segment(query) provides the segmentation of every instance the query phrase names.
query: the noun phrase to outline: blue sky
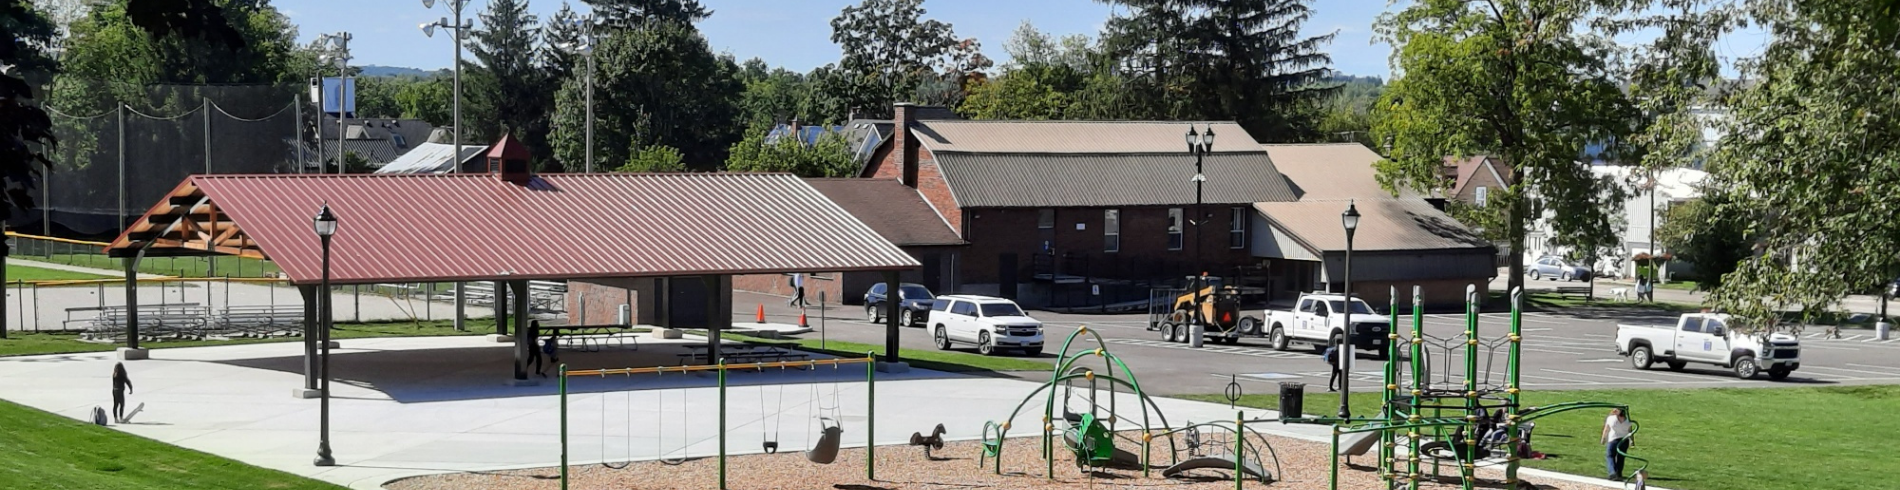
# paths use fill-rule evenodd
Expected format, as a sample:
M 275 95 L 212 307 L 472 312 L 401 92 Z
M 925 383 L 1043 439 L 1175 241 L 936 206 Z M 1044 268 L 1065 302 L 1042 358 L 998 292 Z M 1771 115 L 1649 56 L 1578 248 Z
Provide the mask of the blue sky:
M 353 63 L 435 69 L 452 65 L 453 53 L 449 37 L 440 32 L 433 38 L 423 37 L 417 25 L 449 15 L 444 0 L 433 9 L 424 8 L 419 0 L 277 0 L 272 2 L 299 26 L 299 42 L 307 42 L 320 33 L 351 32 Z M 857 4 L 860 0 L 701 0 L 716 13 L 698 25 L 715 51 L 729 52 L 741 60 L 757 57 L 772 65 L 803 71 L 840 59 L 840 49 L 830 42 L 830 21 L 845 6 Z M 1007 57 L 1001 48 L 1004 41 L 1026 19 L 1048 34 L 1098 34 L 1112 7 L 1094 0 L 927 0 L 927 17 L 951 23 L 959 37 L 974 37 L 982 43 L 986 55 L 1000 63 Z M 1338 33 L 1329 49 L 1336 69 L 1346 74 L 1388 76 L 1388 45 L 1371 43 L 1370 23 L 1388 7 L 1386 0 L 1319 0 L 1312 3 L 1315 13 L 1302 28 L 1305 35 Z M 1759 51 L 1760 33 L 1733 36 L 1717 49 L 1724 56 L 1749 55 Z M 546 19 L 559 9 L 562 0 L 530 0 L 530 10 Z M 472 20 L 487 5 L 486 0 L 471 0 L 464 14 Z M 586 11 L 585 4 L 572 0 L 575 10 Z
M 274 0 L 274 4 L 299 27 L 299 42 L 308 42 L 320 33 L 351 32 L 353 63 L 435 69 L 452 65 L 452 43 L 441 33 L 426 39 L 416 26 L 450 14 L 443 0 L 433 9 L 425 9 L 419 0 Z M 716 13 L 698 25 L 715 51 L 729 52 L 741 60 L 759 56 L 771 65 L 804 71 L 838 60 L 842 53 L 830 40 L 830 21 L 843 8 L 860 0 L 701 0 Z M 927 0 L 924 5 L 927 17 L 951 23 L 959 37 L 976 37 L 983 45 L 986 55 L 1000 62 L 1006 58 L 1001 44 L 1026 19 L 1046 33 L 1096 35 L 1111 12 L 1111 6 L 1092 0 Z M 1304 27 L 1307 35 L 1340 32 L 1330 49 L 1338 70 L 1363 75 L 1385 75 L 1387 47 L 1369 45 L 1369 24 L 1385 6 L 1384 0 L 1328 0 L 1315 2 L 1316 14 Z M 559 9 L 561 0 L 530 0 L 530 10 L 545 19 Z M 488 4 L 485 0 L 471 0 L 464 14 L 471 19 Z M 585 12 L 585 4 L 572 0 L 575 9 Z

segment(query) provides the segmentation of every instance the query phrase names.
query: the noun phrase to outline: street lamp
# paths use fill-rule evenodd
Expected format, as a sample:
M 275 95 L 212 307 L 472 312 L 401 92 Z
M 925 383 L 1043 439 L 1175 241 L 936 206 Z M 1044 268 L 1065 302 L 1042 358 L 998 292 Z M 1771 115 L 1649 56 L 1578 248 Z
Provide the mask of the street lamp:
M 585 80 L 585 144 L 585 155 L 584 172 L 589 173 L 593 172 L 594 159 L 593 154 L 593 143 L 594 106 L 593 101 L 594 81 L 594 46 L 595 42 L 592 15 L 575 22 L 584 25 L 584 41 L 576 45 L 563 45 L 562 49 L 581 54 L 587 58 L 587 66 Z
M 1353 201 L 1349 201 L 1349 206 L 1342 214 L 1342 224 L 1345 232 L 1346 248 L 1344 267 L 1343 335 L 1336 362 L 1340 363 L 1339 369 L 1342 370 L 1339 411 L 1338 416 L 1343 419 L 1350 418 L 1349 401 L 1352 360 L 1356 357 L 1353 336 L 1355 330 L 1352 319 L 1353 304 L 1351 266 L 1353 237 L 1360 220 L 1360 215 Z
M 1210 124 L 1203 133 L 1197 133 L 1191 123 L 1190 128 L 1185 137 L 1188 149 L 1195 157 L 1195 173 L 1191 179 L 1195 186 L 1195 198 L 1194 217 L 1190 221 L 1194 227 L 1194 272 L 1200 279 L 1198 283 L 1192 285 L 1194 289 L 1195 306 L 1193 313 L 1195 325 L 1205 328 L 1202 304 L 1202 291 L 1208 286 L 1201 254 L 1203 236 L 1203 231 L 1199 226 L 1204 218 L 1203 207 L 1203 187 L 1206 180 L 1204 173 L 1204 156 L 1211 151 L 1216 136 Z M 1202 340 L 1199 332 L 1191 332 L 1190 340 L 1197 348 Z
M 320 394 L 320 440 L 317 457 L 313 463 L 317 466 L 335 466 L 329 443 L 329 425 L 330 375 L 328 371 L 330 348 L 330 331 L 332 327 L 332 311 L 330 284 L 330 252 L 331 240 L 338 227 L 338 219 L 326 202 L 313 220 L 313 229 L 320 239 L 322 254 L 320 292 L 318 296 L 321 307 L 321 313 L 319 333 L 321 348 L 319 373 L 321 377 Z

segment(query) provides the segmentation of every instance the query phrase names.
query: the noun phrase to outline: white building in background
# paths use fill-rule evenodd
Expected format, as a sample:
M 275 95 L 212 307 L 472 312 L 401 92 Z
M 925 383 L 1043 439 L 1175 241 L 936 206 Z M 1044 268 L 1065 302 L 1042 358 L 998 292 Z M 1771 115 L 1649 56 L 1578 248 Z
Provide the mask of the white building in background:
M 1619 238 L 1619 249 L 1601 258 L 1591 267 L 1601 277 L 1633 277 L 1635 270 L 1631 258 L 1638 254 L 1668 253 L 1652 243 L 1653 232 L 1671 204 L 1702 197 L 1702 186 L 1708 181 L 1709 173 L 1697 169 L 1679 168 L 1657 171 L 1652 185 L 1651 176 L 1639 167 L 1607 165 L 1590 166 L 1593 175 L 1610 180 L 1623 188 L 1630 196 L 1623 204 L 1622 214 L 1611 218 Z M 1546 216 L 1534 221 L 1527 230 L 1525 255 L 1527 264 L 1544 255 L 1565 255 L 1570 248 L 1558 245 L 1558 237 L 1550 224 L 1549 210 Z M 1669 273 L 1684 271 L 1688 264 L 1684 260 L 1671 263 Z

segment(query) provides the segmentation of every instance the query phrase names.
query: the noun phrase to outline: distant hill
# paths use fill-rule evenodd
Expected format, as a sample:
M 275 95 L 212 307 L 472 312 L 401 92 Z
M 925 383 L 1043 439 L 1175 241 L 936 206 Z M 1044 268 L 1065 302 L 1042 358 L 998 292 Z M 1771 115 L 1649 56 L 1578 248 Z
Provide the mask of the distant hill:
M 360 76 L 384 76 L 393 77 L 402 76 L 425 77 L 431 75 L 432 72 L 420 69 L 405 67 L 397 67 L 374 65 L 360 66 Z

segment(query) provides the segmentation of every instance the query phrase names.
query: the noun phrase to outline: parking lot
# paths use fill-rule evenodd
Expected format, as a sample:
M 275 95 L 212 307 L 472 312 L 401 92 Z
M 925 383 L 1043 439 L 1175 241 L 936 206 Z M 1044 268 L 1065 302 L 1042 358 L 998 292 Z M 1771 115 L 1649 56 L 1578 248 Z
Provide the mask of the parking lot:
M 1845 332 L 1842 339 L 1824 339 L 1817 328 L 1803 333 L 1802 367 L 1785 381 L 1770 381 L 1765 376 L 1741 381 L 1719 366 L 1691 364 L 1683 371 L 1670 371 L 1659 364 L 1653 370 L 1637 370 L 1613 348 L 1617 324 L 1674 324 L 1674 315 L 1621 308 L 1525 313 L 1523 320 L 1523 384 L 1526 389 L 1553 390 L 1631 388 L 1757 387 L 1900 383 L 1900 340 L 1877 341 L 1865 332 Z M 1234 378 L 1250 393 L 1274 392 L 1281 381 L 1307 382 L 1309 391 L 1324 390 L 1329 370 L 1316 351 L 1296 343 L 1290 351 L 1272 351 L 1263 338 L 1244 339 L 1237 345 L 1206 343 L 1201 349 L 1162 341 L 1159 333 L 1146 330 L 1146 315 L 1079 315 L 1031 311 L 1031 315 L 1044 322 L 1049 345 L 1043 357 L 1053 359 L 1061 341 L 1083 324 L 1101 333 L 1108 346 L 1139 375 L 1144 388 L 1159 394 L 1219 393 Z M 864 320 L 862 307 L 831 307 L 822 322 L 816 309 L 809 310 L 809 322 L 828 338 L 882 345 L 883 329 Z M 796 317 L 781 298 L 737 292 L 735 301 L 735 322 L 752 321 L 756 304 L 763 304 L 774 318 Z M 1354 391 L 1377 388 L 1383 363 L 1362 352 L 1354 368 Z M 1442 338 L 1463 335 L 1463 316 L 1458 314 L 1426 315 L 1426 334 Z M 1494 341 L 1508 334 L 1508 313 L 1481 314 L 1479 338 Z M 1491 358 L 1488 383 L 1504 383 L 1505 349 L 1499 346 L 1492 357 L 1481 350 L 1479 377 L 1487 376 L 1486 360 Z M 905 328 L 900 341 L 902 349 L 936 349 L 922 328 Z M 1441 350 L 1430 361 L 1435 365 L 1462 366 L 1462 352 L 1446 357 Z M 1410 329 L 1410 317 L 1401 317 L 1401 331 Z

